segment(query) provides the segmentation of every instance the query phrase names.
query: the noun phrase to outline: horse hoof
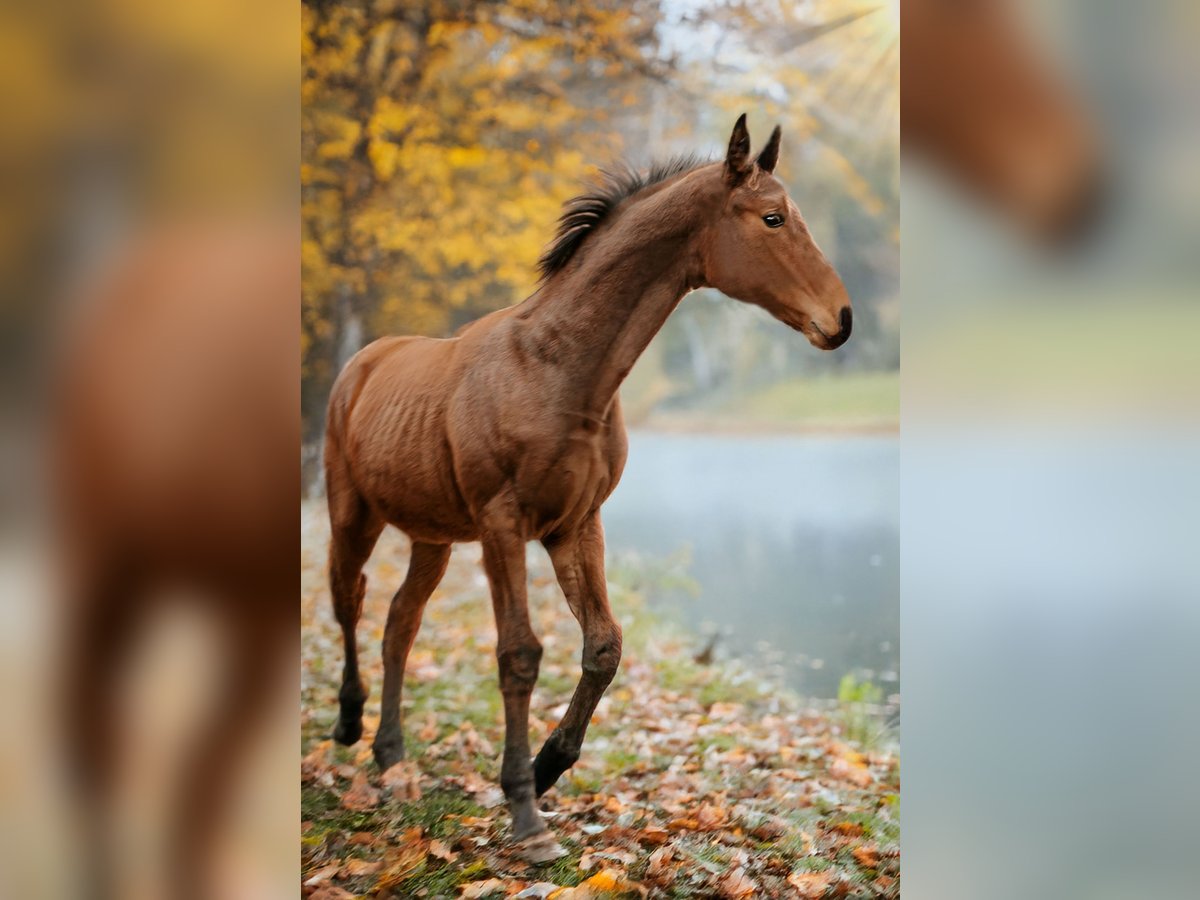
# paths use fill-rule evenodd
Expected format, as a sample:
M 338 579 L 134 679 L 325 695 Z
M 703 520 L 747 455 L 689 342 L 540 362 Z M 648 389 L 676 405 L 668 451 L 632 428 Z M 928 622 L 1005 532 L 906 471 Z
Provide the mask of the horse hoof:
M 333 738 L 340 744 L 347 746 L 357 743 L 362 735 L 363 728 L 361 719 L 347 721 L 339 716 L 333 732 Z
M 403 742 L 381 744 L 377 742 L 373 746 L 373 752 L 376 763 L 381 772 L 386 772 L 394 765 L 404 760 L 404 751 Z
M 567 855 L 567 851 L 559 844 L 552 833 L 546 830 L 516 843 L 513 848 L 515 855 L 525 861 L 535 865 L 541 865 L 550 863 Z
M 533 764 L 535 780 L 535 796 L 540 797 L 578 760 L 578 754 L 562 751 L 552 739 L 547 741 L 533 760 Z

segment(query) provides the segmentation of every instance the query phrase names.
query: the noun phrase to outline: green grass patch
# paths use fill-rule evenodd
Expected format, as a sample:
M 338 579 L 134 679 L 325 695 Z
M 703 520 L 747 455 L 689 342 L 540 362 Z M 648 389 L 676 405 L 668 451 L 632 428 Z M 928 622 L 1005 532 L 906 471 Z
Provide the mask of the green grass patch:
M 755 421 L 817 426 L 822 425 L 882 424 L 899 422 L 900 384 L 898 371 L 874 373 L 857 373 L 808 379 L 789 379 L 750 393 L 728 404 L 722 411 L 729 413 L 735 412 Z

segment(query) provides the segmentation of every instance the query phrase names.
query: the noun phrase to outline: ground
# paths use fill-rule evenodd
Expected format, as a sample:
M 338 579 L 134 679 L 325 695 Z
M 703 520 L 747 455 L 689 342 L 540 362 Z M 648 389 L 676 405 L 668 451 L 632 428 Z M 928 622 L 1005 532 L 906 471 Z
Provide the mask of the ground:
M 367 569 L 369 583 L 359 638 L 370 695 L 363 741 L 349 749 L 331 743 L 342 651 L 324 577 L 327 535 L 322 509 L 306 504 L 303 515 L 302 670 L 302 894 L 313 900 L 346 898 L 531 897 L 841 897 L 899 897 L 899 765 L 893 733 L 864 725 L 863 709 L 802 701 L 755 671 L 749 662 L 696 662 L 703 640 L 646 602 L 671 572 L 648 563 L 610 568 L 611 598 L 626 635 L 620 673 L 596 712 L 581 759 L 539 802 L 568 856 L 542 868 L 523 863 L 507 853 L 508 814 L 497 782 L 503 733 L 490 605 L 475 545 L 457 547 L 446 578 L 431 601 L 408 667 L 403 704 L 407 761 L 379 774 L 370 753 L 382 676 L 379 647 L 388 601 L 404 575 L 408 547 L 402 536 L 386 534 Z M 538 747 L 563 713 L 579 672 L 580 635 L 540 548 L 530 551 L 530 615 L 546 649 L 531 716 L 532 747 Z

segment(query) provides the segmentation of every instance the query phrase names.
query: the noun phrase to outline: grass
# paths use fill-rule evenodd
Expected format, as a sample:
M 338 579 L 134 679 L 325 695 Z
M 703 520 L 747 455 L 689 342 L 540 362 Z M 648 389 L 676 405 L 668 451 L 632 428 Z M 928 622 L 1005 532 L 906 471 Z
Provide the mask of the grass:
M 811 379 L 796 379 L 780 382 L 755 392 L 733 403 L 731 407 L 751 420 L 770 421 L 817 426 L 892 426 L 899 421 L 900 394 L 899 371 L 874 373 L 855 373 Z
M 639 426 L 667 430 L 850 432 L 891 432 L 899 429 L 900 383 L 898 371 L 886 372 L 856 372 L 835 376 L 829 375 L 811 378 L 794 378 L 742 392 L 706 408 L 674 411 L 659 410 L 650 414 Z

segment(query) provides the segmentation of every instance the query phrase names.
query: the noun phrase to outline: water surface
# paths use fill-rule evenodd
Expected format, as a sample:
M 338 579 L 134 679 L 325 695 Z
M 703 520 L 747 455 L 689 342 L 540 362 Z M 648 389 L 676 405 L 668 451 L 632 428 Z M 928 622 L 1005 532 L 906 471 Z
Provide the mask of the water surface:
M 608 549 L 617 562 L 631 554 L 659 558 L 682 552 L 690 553 L 689 572 L 700 588 L 696 595 L 675 587 L 653 590 L 652 601 L 675 607 L 694 628 L 721 630 L 720 651 L 780 663 L 791 686 L 814 697 L 836 697 L 839 679 L 852 670 L 881 684 L 887 693 L 899 692 L 899 442 L 895 436 L 753 436 L 673 434 L 631 432 L 629 460 L 621 482 L 603 511 Z

